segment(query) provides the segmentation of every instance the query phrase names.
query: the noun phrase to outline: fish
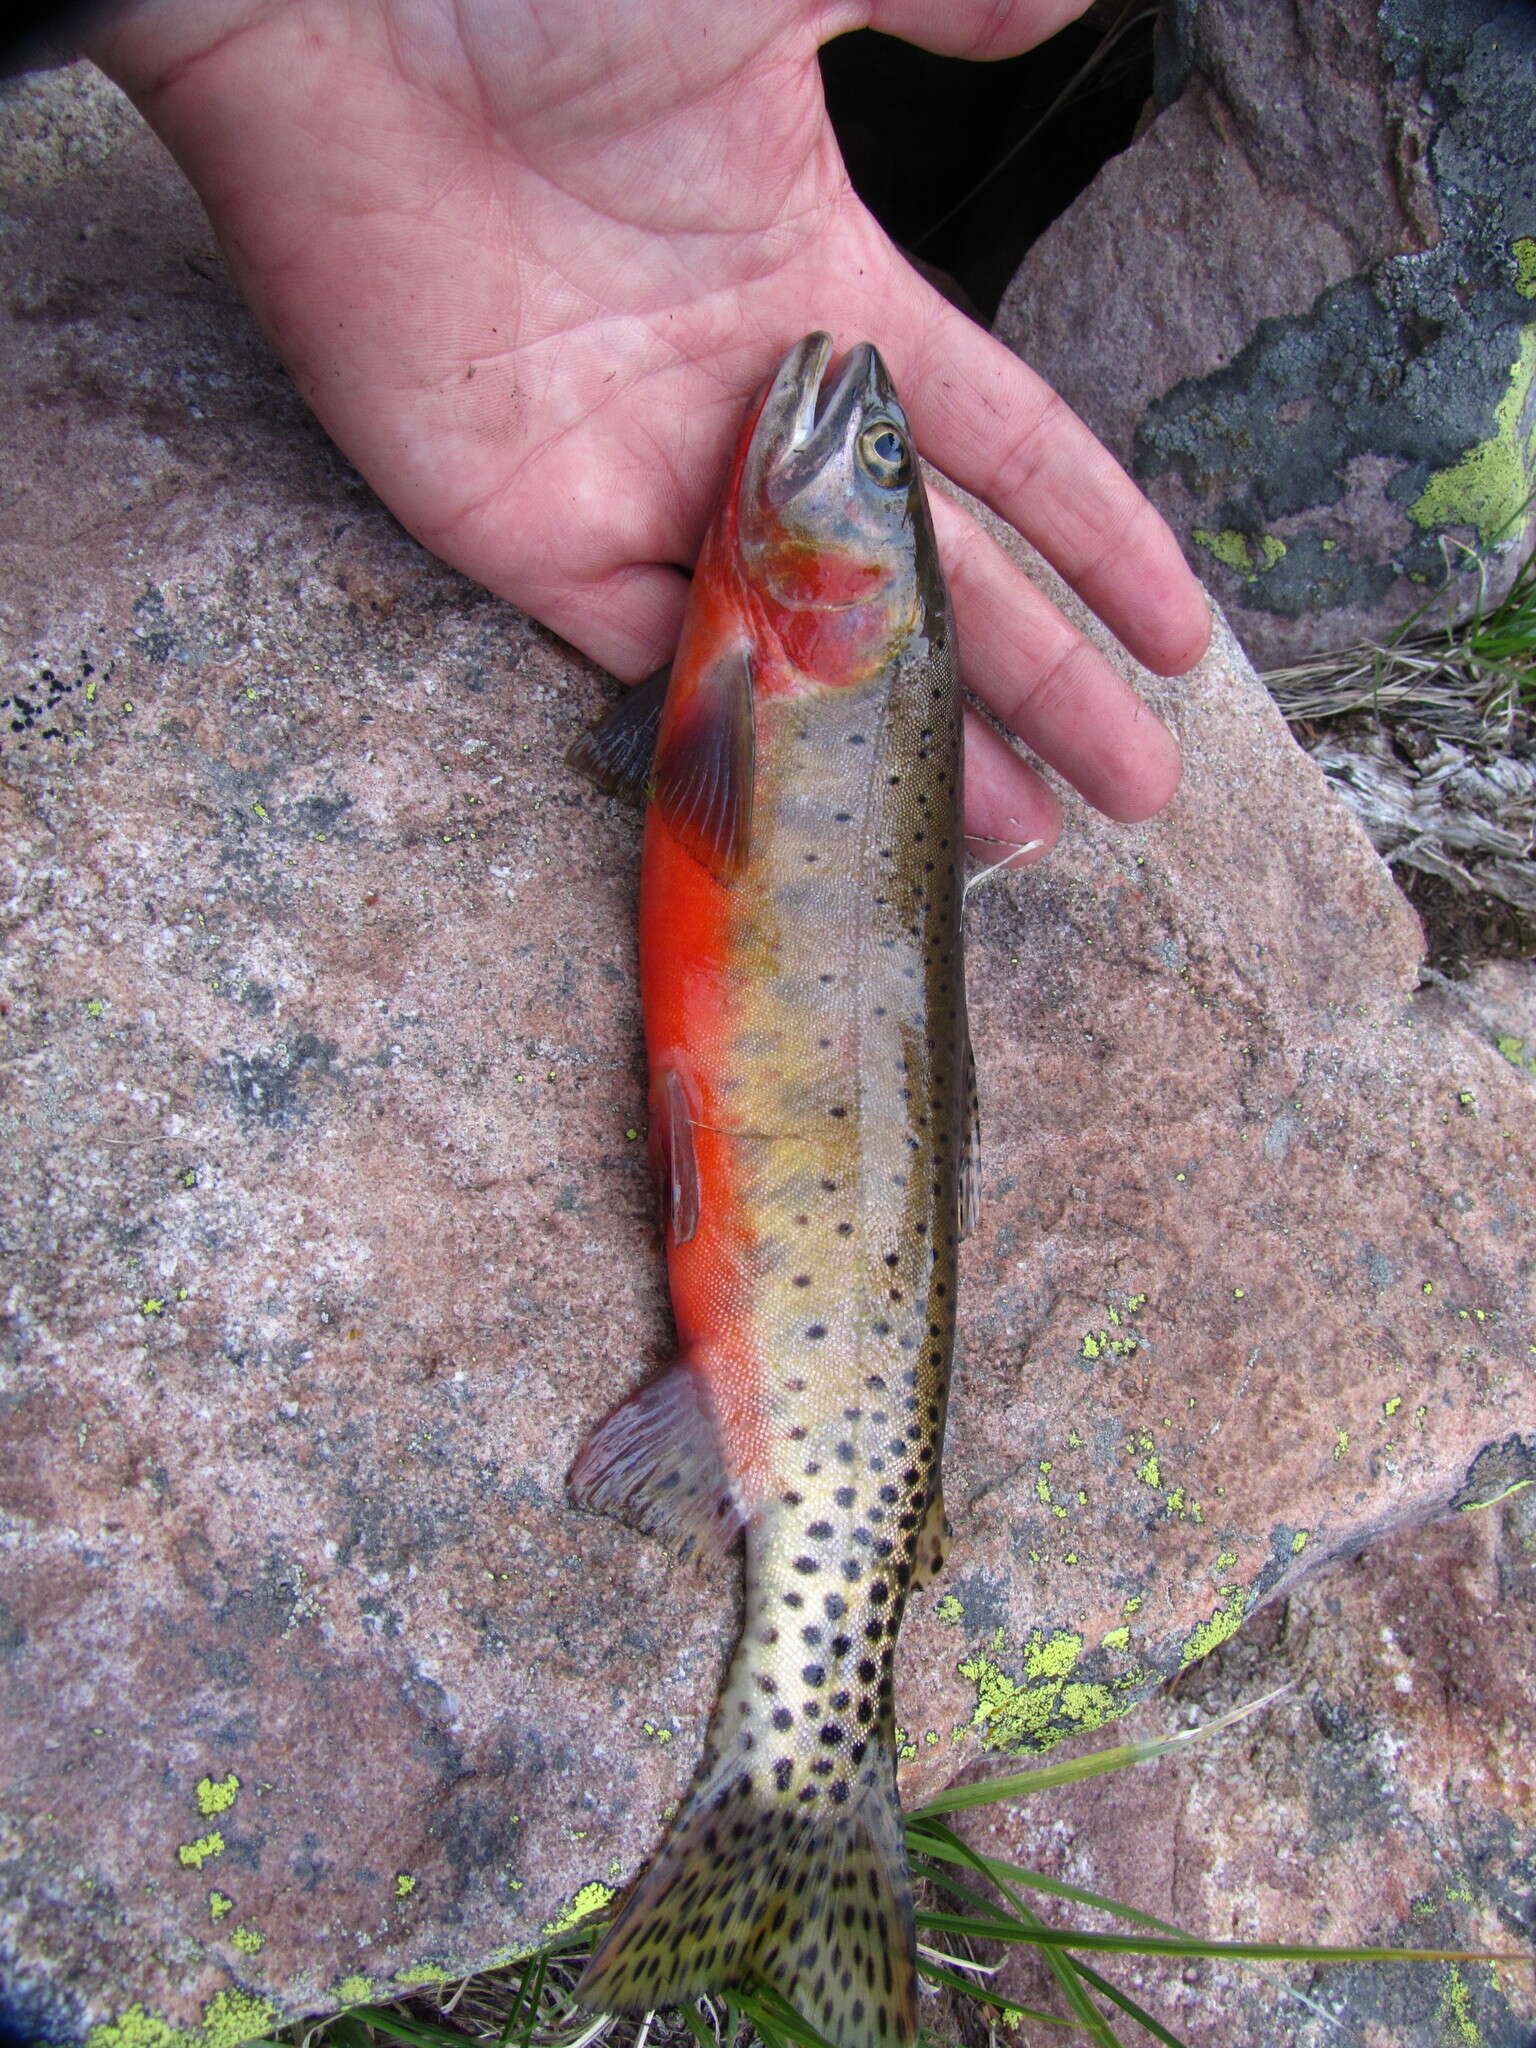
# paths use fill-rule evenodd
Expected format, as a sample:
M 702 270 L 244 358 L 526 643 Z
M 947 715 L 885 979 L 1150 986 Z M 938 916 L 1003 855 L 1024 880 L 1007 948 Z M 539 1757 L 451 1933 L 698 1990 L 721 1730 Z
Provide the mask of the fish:
M 829 378 L 833 342 L 817 331 L 790 349 L 750 413 L 697 565 L 674 662 L 579 741 L 571 757 L 608 789 L 645 800 L 639 919 L 650 1135 L 662 1202 L 678 1358 L 597 1426 L 570 1469 L 569 1497 L 702 1557 L 745 1539 L 745 1616 L 691 1786 L 658 1852 L 621 1902 L 575 1989 L 587 2009 L 637 2014 L 722 1988 L 767 1984 L 839 2048 L 908 2048 L 918 2031 L 913 1906 L 895 1774 L 892 1670 L 906 1597 L 941 1566 L 947 1538 L 940 1473 L 956 1317 L 957 1245 L 977 1209 L 978 1132 L 962 953 L 962 732 L 952 616 L 911 429 L 877 349 L 860 342 Z

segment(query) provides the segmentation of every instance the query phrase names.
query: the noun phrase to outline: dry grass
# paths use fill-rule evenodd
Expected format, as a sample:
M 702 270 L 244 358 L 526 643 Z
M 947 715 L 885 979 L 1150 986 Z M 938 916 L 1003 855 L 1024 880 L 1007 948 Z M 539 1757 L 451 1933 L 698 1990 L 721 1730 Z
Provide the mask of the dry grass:
M 1264 679 L 1299 738 L 1346 802 L 1357 812 L 1381 855 L 1394 867 L 1437 879 L 1455 894 L 1509 906 L 1515 913 L 1511 951 L 1528 951 L 1536 941 L 1536 557 L 1526 559 L 1507 594 L 1460 626 L 1427 627 L 1423 613 L 1391 642 L 1327 655 L 1268 674 Z

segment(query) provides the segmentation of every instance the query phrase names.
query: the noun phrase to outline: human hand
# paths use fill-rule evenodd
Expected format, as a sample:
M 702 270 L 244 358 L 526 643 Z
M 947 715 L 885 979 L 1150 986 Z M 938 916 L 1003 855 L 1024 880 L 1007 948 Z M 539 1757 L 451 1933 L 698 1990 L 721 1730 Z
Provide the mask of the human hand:
M 904 260 L 851 191 L 824 105 L 815 51 L 828 37 L 867 23 L 935 49 L 979 57 L 1016 54 L 1082 11 L 1085 0 L 793 0 L 137 0 L 95 25 L 88 52 L 130 92 L 196 183 L 243 289 L 320 419 L 406 528 L 456 567 L 519 604 L 618 676 L 635 681 L 671 655 L 694 558 L 750 395 L 794 338 L 816 325 L 881 348 L 926 457 L 1024 532 L 1147 667 L 1171 675 L 1199 658 L 1210 630 L 1204 598 L 1163 522 L 1088 431 L 1030 370 L 940 297 Z M 1136 820 L 1162 807 L 1178 782 L 1178 750 L 1166 729 L 964 511 L 936 496 L 933 510 L 955 603 L 964 679 L 1033 749 L 1106 813 Z M 992 843 L 1055 842 L 1060 807 L 1044 779 L 974 715 L 968 724 L 967 829 Z

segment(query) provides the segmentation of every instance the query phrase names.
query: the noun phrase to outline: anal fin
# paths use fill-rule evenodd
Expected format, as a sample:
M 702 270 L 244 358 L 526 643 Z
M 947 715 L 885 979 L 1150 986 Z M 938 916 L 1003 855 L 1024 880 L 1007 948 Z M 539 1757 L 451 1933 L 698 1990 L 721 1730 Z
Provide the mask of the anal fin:
M 713 1421 L 697 1374 L 682 1361 L 632 1395 L 597 1427 L 576 1457 L 567 1482 L 570 1496 L 576 1506 L 611 1515 L 667 1542 L 682 1558 L 699 1551 L 723 1554 L 745 1521 L 726 1476 Z

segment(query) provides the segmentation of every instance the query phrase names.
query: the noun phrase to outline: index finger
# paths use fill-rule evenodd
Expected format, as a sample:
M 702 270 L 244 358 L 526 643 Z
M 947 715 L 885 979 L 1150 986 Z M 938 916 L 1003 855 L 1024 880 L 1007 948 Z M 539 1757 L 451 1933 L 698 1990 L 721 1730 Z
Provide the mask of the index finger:
M 1211 621 L 1203 590 L 1186 563 L 1171 530 L 1118 463 L 1048 385 L 1000 343 L 935 294 L 930 320 L 903 366 L 900 386 L 918 444 L 939 469 L 989 506 L 1029 539 L 1140 662 L 1160 675 L 1180 674 L 1198 662 L 1209 641 Z

